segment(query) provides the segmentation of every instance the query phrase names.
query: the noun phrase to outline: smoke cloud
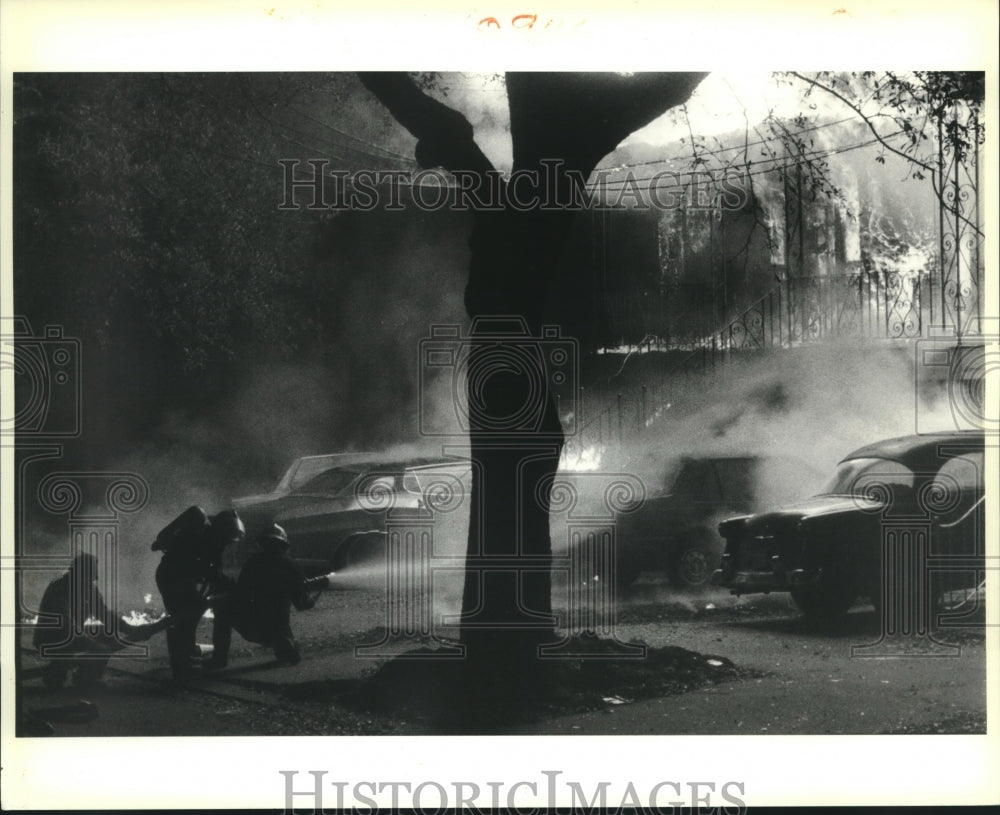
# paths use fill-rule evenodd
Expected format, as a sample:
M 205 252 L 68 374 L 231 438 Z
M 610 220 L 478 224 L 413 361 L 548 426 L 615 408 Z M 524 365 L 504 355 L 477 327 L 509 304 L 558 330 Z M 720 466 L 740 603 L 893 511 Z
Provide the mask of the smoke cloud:
M 640 438 L 623 446 L 621 465 L 653 485 L 662 483 L 666 462 L 681 455 L 765 455 L 798 459 L 828 478 L 839 460 L 856 448 L 881 439 L 915 432 L 916 410 L 932 409 L 915 398 L 914 345 L 830 343 L 775 352 L 768 356 L 720 367 L 712 379 L 677 380 L 661 389 L 668 405 Z M 948 416 L 940 415 L 940 424 L 946 425 Z

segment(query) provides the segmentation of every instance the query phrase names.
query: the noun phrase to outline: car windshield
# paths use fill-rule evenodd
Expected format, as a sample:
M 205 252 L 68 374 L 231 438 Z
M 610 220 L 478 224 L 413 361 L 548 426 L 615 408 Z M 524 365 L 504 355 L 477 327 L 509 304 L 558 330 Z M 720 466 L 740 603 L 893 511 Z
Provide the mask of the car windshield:
M 675 495 L 679 495 L 696 501 L 717 502 L 721 499 L 718 477 L 710 460 L 688 459 L 683 462 L 670 491 Z
M 822 494 L 855 495 L 864 493 L 869 486 L 879 484 L 912 488 L 914 484 L 914 473 L 907 466 L 895 461 L 878 458 L 858 458 L 840 463 L 836 474 L 822 490 Z
M 975 452 L 952 458 L 942 465 L 935 479 L 935 484 L 948 491 L 966 491 L 972 493 L 983 489 L 983 477 L 985 460 L 983 452 Z
M 933 482 L 934 489 L 928 500 L 932 503 L 939 517 L 950 520 L 965 514 L 968 509 L 982 499 L 984 488 L 984 452 L 976 452 L 949 459 L 940 469 Z
M 308 482 L 318 474 L 328 470 L 334 462 L 333 457 L 321 456 L 304 458 L 299 461 L 289 481 L 289 488 L 295 489 L 300 487 Z
M 411 467 L 406 470 L 403 480 L 403 488 L 407 491 L 419 495 L 431 485 L 447 486 L 459 486 L 464 483 L 467 489 L 471 478 L 471 464 L 467 461 L 458 460 L 441 463 Z
M 347 467 L 357 468 L 365 466 L 374 467 L 378 457 L 371 453 L 338 453 L 303 457 L 297 460 L 284 475 L 278 485 L 277 490 L 297 490 L 318 475 L 335 468 L 340 469 Z
M 336 495 L 340 493 L 357 479 L 359 472 L 355 470 L 336 468 L 322 473 L 295 489 L 296 493 L 327 495 Z

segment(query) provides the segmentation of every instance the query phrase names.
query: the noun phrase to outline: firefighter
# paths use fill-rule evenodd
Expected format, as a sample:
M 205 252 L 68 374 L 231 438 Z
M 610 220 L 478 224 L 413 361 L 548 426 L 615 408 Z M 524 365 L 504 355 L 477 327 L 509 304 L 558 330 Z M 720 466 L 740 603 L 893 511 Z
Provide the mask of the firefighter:
M 199 622 L 209 606 L 207 597 L 227 592 L 232 586 L 232 581 L 222 573 L 222 555 L 226 546 L 243 541 L 245 528 L 236 510 L 225 510 L 209 519 L 199 507 L 191 507 L 161 532 L 151 548 L 164 553 L 156 572 L 156 582 L 172 622 L 167 631 L 167 641 L 170 664 L 174 678 L 180 680 L 189 678 L 195 667 L 196 631 Z
M 98 559 L 90 553 L 79 553 L 72 561 L 66 573 L 51 582 L 45 590 L 40 605 L 40 615 L 55 615 L 59 623 L 53 627 L 47 626 L 43 619 L 35 629 L 32 641 L 42 657 L 47 657 L 46 651 L 56 650 L 42 670 L 43 683 L 51 687 L 61 687 L 72 671 L 74 685 L 81 688 L 101 685 L 103 673 L 112 653 L 136 641 L 143 641 L 168 626 L 169 616 L 145 625 L 132 625 L 108 608 L 97 585 Z
M 278 661 L 290 665 L 298 664 L 301 658 L 290 628 L 290 609 L 305 610 L 315 606 L 315 596 L 309 592 L 328 587 L 328 578 L 324 576 L 307 580 L 298 564 L 288 556 L 289 540 L 285 530 L 276 523 L 257 538 L 260 549 L 243 566 L 234 591 L 215 606 L 214 653 L 204 666 L 209 670 L 218 670 L 226 667 L 232 629 L 236 630 L 246 640 L 272 648 Z

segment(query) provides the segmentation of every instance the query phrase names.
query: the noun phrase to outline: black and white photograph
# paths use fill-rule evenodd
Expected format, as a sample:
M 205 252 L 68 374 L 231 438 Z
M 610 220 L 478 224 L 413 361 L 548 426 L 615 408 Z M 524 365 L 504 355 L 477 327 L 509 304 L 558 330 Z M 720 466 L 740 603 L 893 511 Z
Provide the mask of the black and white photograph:
M 996 9 L 966 1 L 947 11 L 834 8 L 752 14 L 734 5 L 731 20 L 639 4 L 633 14 L 564 4 L 351 12 L 320 5 L 94 8 L 4 2 L 1 322 L 4 808 L 264 807 L 270 809 L 570 807 L 570 811 L 791 804 L 998 803 L 996 705 L 1000 323 L 996 254 Z M 52 767 L 67 767 L 75 783 L 53 783 Z

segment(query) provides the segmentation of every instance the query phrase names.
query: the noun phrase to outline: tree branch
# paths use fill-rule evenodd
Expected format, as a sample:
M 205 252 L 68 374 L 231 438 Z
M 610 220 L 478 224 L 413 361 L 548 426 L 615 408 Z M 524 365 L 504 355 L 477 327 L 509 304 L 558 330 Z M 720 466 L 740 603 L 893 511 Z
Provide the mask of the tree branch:
M 410 76 L 401 72 L 358 72 L 361 82 L 418 141 L 414 157 L 423 168 L 440 166 L 450 171 L 471 171 L 483 175 L 495 171 L 493 165 L 474 141 L 472 126 L 463 115 L 421 91 Z
M 543 72 L 513 72 L 506 75 L 510 113 L 515 168 L 534 168 L 543 159 L 562 159 L 568 168 L 588 175 L 606 155 L 614 150 L 621 141 L 671 108 L 686 101 L 707 73 L 680 72 L 622 75 L 609 73 Z
M 831 94 L 856 113 L 884 148 L 927 171 L 934 171 L 934 167 L 921 161 L 914 156 L 894 147 L 886 141 L 873 125 L 869 117 L 857 106 L 840 93 L 829 86 L 791 70 L 789 74 L 810 85 Z

